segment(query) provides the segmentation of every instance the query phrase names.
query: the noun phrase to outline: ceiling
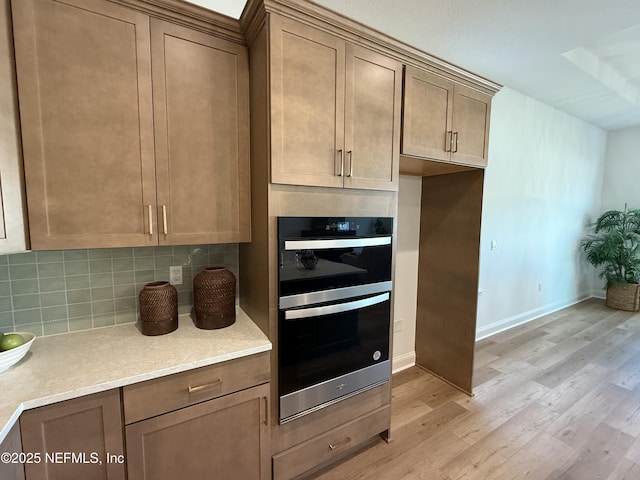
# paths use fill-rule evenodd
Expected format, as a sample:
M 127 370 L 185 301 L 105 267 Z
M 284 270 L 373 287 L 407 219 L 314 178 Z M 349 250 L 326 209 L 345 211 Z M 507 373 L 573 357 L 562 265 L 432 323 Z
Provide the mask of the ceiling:
M 316 0 L 317 3 L 463 68 L 534 98 L 607 130 L 613 130 L 640 125 L 640 0 L 447 0 Z M 189 0 L 195 3 L 236 18 L 241 14 L 245 0 Z

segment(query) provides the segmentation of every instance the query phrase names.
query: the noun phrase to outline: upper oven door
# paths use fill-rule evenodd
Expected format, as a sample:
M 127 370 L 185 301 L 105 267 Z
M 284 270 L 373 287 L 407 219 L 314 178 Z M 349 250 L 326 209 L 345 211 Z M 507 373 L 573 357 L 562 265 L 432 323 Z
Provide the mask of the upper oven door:
M 391 290 L 391 236 L 376 236 L 378 237 L 280 240 L 280 267 L 279 276 L 280 298 L 280 308 L 288 308 L 313 303 L 321 302 Z M 324 298 L 322 291 L 337 291 L 344 294 L 333 298 Z

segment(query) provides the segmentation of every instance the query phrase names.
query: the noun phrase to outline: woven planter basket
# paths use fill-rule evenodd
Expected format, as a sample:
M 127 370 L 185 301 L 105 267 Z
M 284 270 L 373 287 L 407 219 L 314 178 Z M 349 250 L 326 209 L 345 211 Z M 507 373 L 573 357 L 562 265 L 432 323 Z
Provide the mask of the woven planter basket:
M 624 284 L 620 283 L 611 286 L 607 288 L 606 299 L 606 305 L 612 308 L 629 311 L 640 311 L 640 284 Z
M 195 326 L 202 329 L 215 329 L 227 327 L 235 322 L 235 306 L 236 280 L 234 274 L 225 268 L 219 267 L 206 268 L 195 276 L 193 281 L 194 293 Z
M 176 330 L 178 326 L 178 297 L 176 288 L 165 281 L 147 283 L 139 293 L 139 299 L 141 330 L 142 334 L 151 336 L 165 334 Z

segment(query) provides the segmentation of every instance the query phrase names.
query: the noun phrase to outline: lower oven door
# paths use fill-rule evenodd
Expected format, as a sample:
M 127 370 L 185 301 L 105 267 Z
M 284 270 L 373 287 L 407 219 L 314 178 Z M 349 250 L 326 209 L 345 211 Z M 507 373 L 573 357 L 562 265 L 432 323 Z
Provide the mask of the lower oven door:
M 389 350 L 390 304 L 390 293 L 386 292 L 378 295 L 351 299 L 338 303 L 280 311 L 279 328 L 279 373 L 280 423 L 288 421 L 327 405 L 388 381 L 390 373 Z

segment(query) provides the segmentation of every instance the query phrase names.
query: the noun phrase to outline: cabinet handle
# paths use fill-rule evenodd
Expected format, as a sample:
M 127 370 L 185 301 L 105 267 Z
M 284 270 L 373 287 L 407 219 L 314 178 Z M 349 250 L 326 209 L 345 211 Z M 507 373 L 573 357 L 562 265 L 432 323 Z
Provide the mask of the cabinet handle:
M 148 213 L 149 231 L 149 235 L 152 236 L 154 235 L 153 226 L 152 206 L 150 203 L 148 206 Z
M 352 177 L 353 175 L 353 164 L 352 155 L 352 151 L 347 151 L 347 153 L 349 161 L 349 172 L 348 177 Z
M 339 448 L 345 446 L 351 442 L 351 438 L 349 437 L 345 437 L 345 439 L 335 444 L 329 444 L 329 447 L 331 451 L 334 451 Z
M 457 153 L 458 149 L 458 132 L 453 132 L 452 139 L 454 134 L 455 136 L 455 141 L 452 141 L 453 146 L 455 146 L 455 149 L 452 150 L 453 153 Z
M 222 379 L 218 378 L 218 379 L 211 383 L 195 386 L 194 387 L 190 386 L 188 388 L 188 392 L 189 394 L 194 393 L 196 393 L 203 390 L 213 388 L 221 385 L 222 381 Z
M 167 223 L 167 212 L 166 205 L 162 205 L 163 223 L 163 232 L 166 236 L 168 232 Z
M 341 176 L 340 177 L 344 175 L 344 159 L 343 150 L 341 149 L 338 150 L 340 157 L 340 168 L 339 172 L 337 176 Z
M 445 137 L 445 152 L 450 152 L 452 151 L 453 133 L 452 131 L 447 131 Z
M 269 414 L 268 399 L 266 396 L 261 398 L 264 400 L 264 419 L 263 421 L 265 425 L 268 425 L 269 423 Z

